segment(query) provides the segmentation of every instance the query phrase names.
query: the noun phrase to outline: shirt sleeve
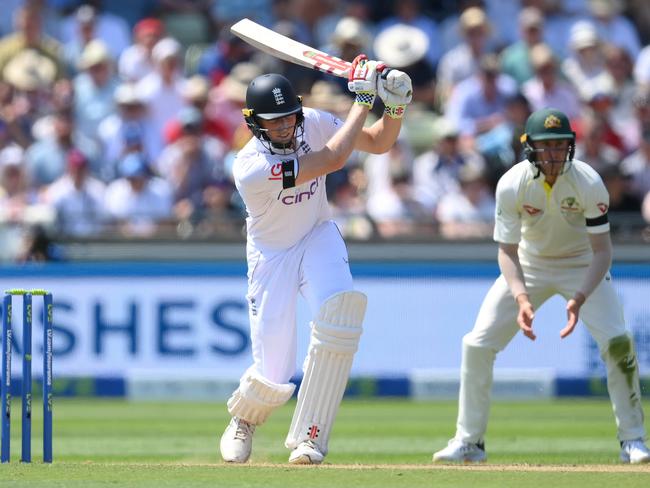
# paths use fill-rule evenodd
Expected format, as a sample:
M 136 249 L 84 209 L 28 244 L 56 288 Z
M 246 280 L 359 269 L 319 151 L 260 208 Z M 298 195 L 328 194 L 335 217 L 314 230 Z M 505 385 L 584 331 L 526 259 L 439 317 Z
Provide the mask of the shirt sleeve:
M 608 218 L 609 200 L 609 195 L 603 182 L 599 175 L 593 172 L 593 178 L 590 182 L 585 195 L 585 208 L 584 213 L 587 232 L 593 234 L 597 234 L 607 232 L 611 229 Z
M 331 113 L 319 110 L 313 110 L 316 115 L 316 122 L 322 133 L 323 139 L 324 141 L 328 141 L 343 125 L 343 121 Z
M 509 178 L 503 178 L 497 183 L 496 196 L 495 223 L 493 238 L 496 242 L 507 244 L 519 244 L 521 237 L 521 215 L 517 206 L 516 188 L 510 183 Z
M 239 171 L 235 174 L 235 180 L 238 190 L 244 195 L 248 194 L 275 193 L 282 191 L 282 164 L 280 161 L 270 160 L 266 158 L 261 154 L 248 157 L 239 164 L 235 163 L 238 167 Z

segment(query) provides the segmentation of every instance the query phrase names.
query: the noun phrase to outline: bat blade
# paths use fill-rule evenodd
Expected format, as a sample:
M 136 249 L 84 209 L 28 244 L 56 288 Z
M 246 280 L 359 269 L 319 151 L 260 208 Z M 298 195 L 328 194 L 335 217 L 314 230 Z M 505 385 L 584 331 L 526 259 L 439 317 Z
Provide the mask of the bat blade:
M 231 32 L 246 42 L 262 51 L 291 63 L 300 65 L 340 77 L 347 78 L 351 67 L 351 63 L 323 52 L 287 37 L 245 18 L 234 24 L 231 28 Z

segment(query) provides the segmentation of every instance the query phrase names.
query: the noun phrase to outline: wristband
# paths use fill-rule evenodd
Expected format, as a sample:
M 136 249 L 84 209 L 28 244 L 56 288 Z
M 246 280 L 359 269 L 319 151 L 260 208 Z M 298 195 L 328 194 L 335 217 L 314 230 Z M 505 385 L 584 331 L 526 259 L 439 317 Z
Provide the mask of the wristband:
M 406 105 L 387 105 L 384 110 L 384 114 L 388 115 L 391 119 L 401 119 L 405 113 Z
M 361 105 L 363 105 L 372 108 L 375 100 L 376 94 L 371 92 L 356 92 L 355 103 Z

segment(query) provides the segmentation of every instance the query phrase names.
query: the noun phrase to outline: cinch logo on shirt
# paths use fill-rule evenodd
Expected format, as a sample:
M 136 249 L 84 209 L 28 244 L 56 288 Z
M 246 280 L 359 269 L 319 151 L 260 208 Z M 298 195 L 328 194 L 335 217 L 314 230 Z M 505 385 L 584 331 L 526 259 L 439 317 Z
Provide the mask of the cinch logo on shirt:
M 603 215 L 604 214 L 606 213 L 608 209 L 608 205 L 604 203 L 601 202 L 597 204 L 597 206 Z
M 271 176 L 267 178 L 269 179 L 267 180 L 281 180 L 282 178 L 282 163 L 278 163 L 271 166 L 270 172 L 271 170 Z
M 524 204 L 523 207 L 526 212 L 530 215 L 533 216 L 538 214 L 542 212 L 542 210 L 534 207 L 530 205 Z
M 293 195 L 287 195 L 281 198 L 281 202 L 285 205 L 290 205 L 297 204 L 303 201 L 308 201 L 316 192 L 319 186 L 320 177 L 311 183 L 309 187 L 309 191 L 305 191 L 297 193 Z

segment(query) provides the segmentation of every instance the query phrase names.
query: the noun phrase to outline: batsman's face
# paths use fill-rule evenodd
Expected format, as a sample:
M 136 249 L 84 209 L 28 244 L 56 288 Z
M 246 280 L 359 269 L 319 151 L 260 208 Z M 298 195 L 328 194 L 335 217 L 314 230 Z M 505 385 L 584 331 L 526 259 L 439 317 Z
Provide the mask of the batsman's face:
M 297 114 L 291 114 L 286 116 L 270 120 L 260 120 L 260 126 L 267 131 L 267 135 L 270 140 L 275 143 L 284 144 L 290 143 L 293 139 L 297 118 Z
M 570 141 L 566 139 L 551 139 L 553 140 L 538 141 L 534 142 L 533 146 L 536 151 L 537 160 L 540 164 L 541 170 L 546 176 L 557 176 L 561 174 L 568 155 Z

